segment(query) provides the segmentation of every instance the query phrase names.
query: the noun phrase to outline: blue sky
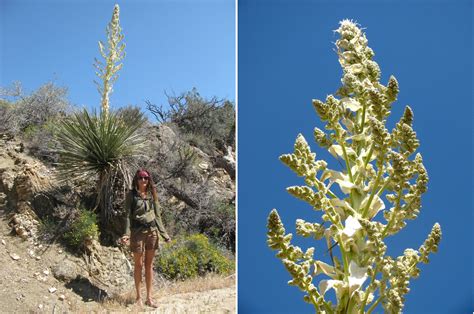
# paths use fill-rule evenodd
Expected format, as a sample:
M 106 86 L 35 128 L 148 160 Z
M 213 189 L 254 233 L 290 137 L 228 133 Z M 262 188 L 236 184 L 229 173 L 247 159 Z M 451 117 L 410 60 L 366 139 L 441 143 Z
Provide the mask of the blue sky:
M 119 4 L 121 11 L 120 18 L 126 45 L 126 55 L 111 97 L 111 107 L 118 107 L 130 104 L 144 106 L 146 100 L 159 104 L 167 104 L 164 92 L 179 94 L 196 87 L 202 96 L 208 98 L 215 96 L 235 101 L 235 1 L 228 0 L 128 1 L 88 1 L 84 0 L 52 1 L 0 0 L 0 86 L 5 87 L 16 81 L 22 82 L 25 92 L 31 92 L 50 80 L 58 85 L 68 87 L 70 102 L 96 108 L 101 100 L 93 82 L 95 78 L 94 57 L 99 57 L 98 40 L 106 41 L 105 29 L 110 20 L 115 2 Z
M 315 144 L 312 135 L 314 126 L 323 128 L 311 104 L 311 98 L 324 99 L 340 86 L 341 71 L 334 48 L 339 20 L 347 18 L 355 20 L 365 28 L 369 42 L 382 71 L 382 82 L 386 83 L 391 73 L 397 78 L 400 86 L 399 99 L 394 105 L 388 125 L 390 131 L 408 103 L 414 109 L 414 128 L 421 143 L 420 150 L 430 177 L 429 190 L 423 197 L 421 215 L 398 234 L 386 241 L 389 255 L 397 257 L 408 247 L 419 248 L 435 222 L 440 222 L 443 232 L 443 238 L 437 254 L 432 255 L 430 264 L 421 266 L 421 276 L 411 281 L 404 313 L 470 313 L 474 310 L 472 290 L 473 267 L 472 144 L 472 64 L 472 15 L 472 1 L 356 1 L 304 1 L 271 1 L 239 0 L 239 170 L 238 183 L 239 229 L 238 249 L 239 263 L 239 313 L 314 313 L 313 306 L 303 302 L 303 292 L 286 284 L 290 276 L 266 244 L 266 221 L 271 208 L 277 208 L 288 232 L 295 233 L 295 219 L 300 218 L 317 222 L 321 214 L 310 209 L 309 205 L 290 196 L 284 189 L 289 186 L 303 184 L 302 180 L 278 160 L 279 155 L 292 152 L 296 135 L 301 132 L 320 159 L 325 159 L 332 168 L 339 167 L 335 159 Z M 325 245 L 316 246 L 315 256 L 324 258 Z M 295 243 L 306 248 L 315 244 L 298 239 Z

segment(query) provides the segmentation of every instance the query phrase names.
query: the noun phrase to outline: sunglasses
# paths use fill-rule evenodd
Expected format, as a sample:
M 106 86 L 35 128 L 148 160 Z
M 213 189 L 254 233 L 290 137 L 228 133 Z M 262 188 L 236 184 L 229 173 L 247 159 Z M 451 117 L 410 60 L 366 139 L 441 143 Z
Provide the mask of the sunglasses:
M 138 177 L 138 180 L 149 180 L 149 177 Z

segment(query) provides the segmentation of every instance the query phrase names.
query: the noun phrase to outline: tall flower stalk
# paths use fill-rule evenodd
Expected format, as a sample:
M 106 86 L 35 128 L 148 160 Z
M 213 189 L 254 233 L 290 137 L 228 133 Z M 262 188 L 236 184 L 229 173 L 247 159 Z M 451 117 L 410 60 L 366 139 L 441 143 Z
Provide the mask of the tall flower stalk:
M 119 6 L 115 4 L 111 20 L 107 26 L 106 30 L 107 36 L 107 45 L 104 45 L 102 41 L 98 42 L 100 54 L 105 60 L 105 64 L 96 58 L 94 65 L 97 71 L 96 74 L 102 81 L 102 83 L 95 81 L 98 91 L 101 95 L 101 113 L 108 116 L 109 110 L 109 97 L 113 90 L 113 85 L 118 77 L 118 71 L 122 68 L 123 64 L 121 62 L 125 56 L 125 45 L 122 41 L 124 37 L 120 24 L 119 16 L 120 12 Z
M 399 91 L 398 81 L 391 75 L 386 86 L 379 82 L 381 73 L 378 64 L 373 60 L 374 52 L 368 45 L 366 37 L 356 23 L 344 19 L 336 31 L 340 37 L 336 42 L 337 52 L 343 71 L 342 85 L 334 95 L 328 95 L 325 101 L 313 100 L 313 105 L 319 117 L 325 124 L 325 131 L 314 128 L 314 140 L 323 148 L 342 161 L 346 168 L 341 171 L 329 169 L 326 160 L 317 160 L 303 135 L 298 134 L 293 153 L 280 156 L 280 160 L 299 176 L 304 178 L 305 186 L 288 186 L 287 191 L 294 196 L 310 204 L 314 210 L 321 211 L 323 223 L 307 222 L 301 219 L 296 220 L 296 233 L 301 236 L 318 240 L 325 239 L 331 258 L 330 265 L 314 258 L 314 247 L 304 251 L 299 247 L 291 244 L 292 234 L 287 234 L 276 209 L 272 210 L 268 218 L 268 244 L 277 254 L 292 277 L 288 284 L 299 287 L 305 293 L 304 300 L 314 305 L 316 311 L 322 313 L 371 313 L 381 304 L 388 313 L 400 313 L 404 306 L 405 296 L 409 291 L 409 279 L 419 277 L 419 263 L 429 263 L 428 255 L 437 251 L 441 236 L 440 224 L 435 223 L 425 242 L 416 250 L 407 248 L 402 255 L 395 258 L 386 255 L 385 239 L 397 233 L 406 225 L 406 221 L 416 219 L 421 207 L 421 195 L 427 191 L 428 176 L 420 153 L 415 153 L 420 144 L 413 129 L 413 110 L 407 105 L 399 121 L 391 132 L 386 127 L 386 122 Z M 326 293 L 333 288 L 335 292 L 337 304 L 326 299 Z M 335 255 L 331 252 L 338 249 L 340 253 Z M 325 277 L 316 285 L 319 276 Z

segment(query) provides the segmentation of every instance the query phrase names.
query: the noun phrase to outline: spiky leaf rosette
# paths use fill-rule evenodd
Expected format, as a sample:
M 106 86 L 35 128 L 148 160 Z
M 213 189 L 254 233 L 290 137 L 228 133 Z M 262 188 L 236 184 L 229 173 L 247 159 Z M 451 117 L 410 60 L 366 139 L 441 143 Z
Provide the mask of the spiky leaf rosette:
M 98 174 L 103 173 L 109 169 L 115 167 L 123 158 L 137 155 L 144 146 L 144 137 L 139 135 L 137 131 L 144 121 L 143 113 L 138 114 L 125 117 L 121 114 L 113 112 L 108 115 L 104 115 L 90 114 L 85 108 L 81 112 L 77 112 L 69 119 L 64 119 L 59 126 L 58 139 L 62 146 L 58 152 L 60 156 L 60 160 L 58 164 L 59 169 L 64 177 L 71 179 L 92 179 Z

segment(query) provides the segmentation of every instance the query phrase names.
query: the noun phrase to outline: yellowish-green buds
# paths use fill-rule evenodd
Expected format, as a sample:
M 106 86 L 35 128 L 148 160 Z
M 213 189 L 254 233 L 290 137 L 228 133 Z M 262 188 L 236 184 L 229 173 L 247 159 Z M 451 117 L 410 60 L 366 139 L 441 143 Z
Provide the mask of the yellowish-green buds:
M 267 227 L 268 231 L 268 238 L 267 242 L 270 248 L 275 249 L 280 249 L 284 247 L 284 246 L 288 244 L 285 240 L 285 230 L 277 211 L 273 209 L 269 216 L 268 221 Z
M 388 101 L 392 102 L 396 100 L 399 92 L 399 87 L 398 82 L 394 76 L 390 76 L 389 81 L 387 87 L 387 95 Z
M 421 255 L 421 260 L 424 264 L 429 262 L 428 256 L 430 253 L 434 253 L 438 251 L 438 246 L 441 239 L 441 228 L 439 224 L 437 223 L 436 222 L 427 238 L 423 244 L 419 249 L 419 251 Z

